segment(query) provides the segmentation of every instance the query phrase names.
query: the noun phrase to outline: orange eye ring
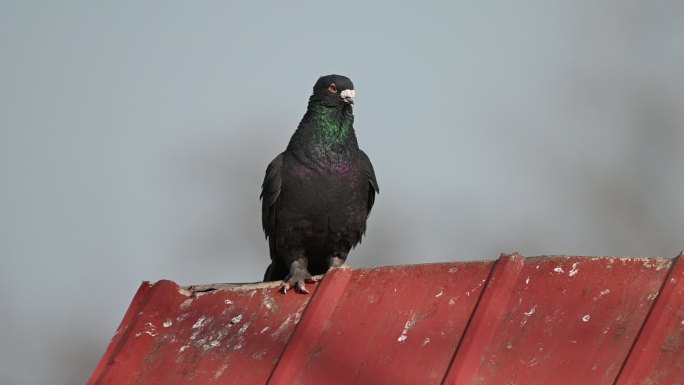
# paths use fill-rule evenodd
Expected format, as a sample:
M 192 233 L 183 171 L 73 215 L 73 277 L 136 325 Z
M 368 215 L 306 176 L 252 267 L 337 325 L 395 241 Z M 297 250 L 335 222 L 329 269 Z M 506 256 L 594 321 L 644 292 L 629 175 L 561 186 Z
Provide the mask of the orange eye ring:
M 329 91 L 333 93 L 337 93 L 337 89 L 335 85 L 336 84 L 331 84 L 328 88 Z

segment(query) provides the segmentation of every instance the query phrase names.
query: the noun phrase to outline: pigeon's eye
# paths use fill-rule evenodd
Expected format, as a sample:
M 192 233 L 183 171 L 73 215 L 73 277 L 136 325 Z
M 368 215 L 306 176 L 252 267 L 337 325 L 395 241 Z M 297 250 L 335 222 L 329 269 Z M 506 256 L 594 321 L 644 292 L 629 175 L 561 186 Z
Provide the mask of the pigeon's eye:
M 328 88 L 329 91 L 333 93 L 337 93 L 337 89 L 335 85 L 336 84 L 331 84 Z

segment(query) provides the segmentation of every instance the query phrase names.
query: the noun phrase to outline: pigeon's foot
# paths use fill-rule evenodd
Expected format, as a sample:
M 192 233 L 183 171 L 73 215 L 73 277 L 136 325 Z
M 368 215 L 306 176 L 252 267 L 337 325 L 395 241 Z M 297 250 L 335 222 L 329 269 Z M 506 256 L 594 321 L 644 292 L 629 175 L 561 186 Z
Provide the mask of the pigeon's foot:
M 309 291 L 305 288 L 305 283 L 314 283 L 321 279 L 320 277 L 313 277 L 305 266 L 307 266 L 298 261 L 294 261 L 291 266 L 290 273 L 286 276 L 281 285 L 282 292 L 285 293 L 291 288 L 295 288 L 298 293 L 309 294 Z
M 314 283 L 321 279 L 320 278 L 311 276 L 311 273 L 306 272 L 301 274 L 292 276 L 288 275 L 283 282 L 281 286 L 282 292 L 285 293 L 291 288 L 295 288 L 297 292 L 305 294 L 311 293 L 306 288 L 305 283 Z

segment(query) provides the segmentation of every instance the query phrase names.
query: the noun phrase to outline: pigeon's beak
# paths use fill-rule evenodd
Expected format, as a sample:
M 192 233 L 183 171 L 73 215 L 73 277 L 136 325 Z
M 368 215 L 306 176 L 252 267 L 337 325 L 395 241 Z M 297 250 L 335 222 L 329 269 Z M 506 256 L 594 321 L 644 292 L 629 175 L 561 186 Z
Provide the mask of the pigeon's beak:
M 353 90 L 346 89 L 346 90 L 341 91 L 340 96 L 343 100 L 346 103 L 350 104 L 354 104 L 355 91 Z

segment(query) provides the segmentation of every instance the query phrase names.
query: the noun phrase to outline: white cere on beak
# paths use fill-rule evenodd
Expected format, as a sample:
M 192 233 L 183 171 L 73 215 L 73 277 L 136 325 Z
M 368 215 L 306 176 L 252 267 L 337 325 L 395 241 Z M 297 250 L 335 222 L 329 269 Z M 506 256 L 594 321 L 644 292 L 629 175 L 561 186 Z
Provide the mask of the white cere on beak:
M 347 103 L 352 104 L 354 103 L 355 91 L 353 90 L 346 89 L 342 91 L 341 90 L 340 97 Z
M 341 97 L 346 99 L 349 98 L 353 99 L 355 96 L 355 91 L 353 90 L 346 89 L 342 91 L 341 91 L 340 95 Z

